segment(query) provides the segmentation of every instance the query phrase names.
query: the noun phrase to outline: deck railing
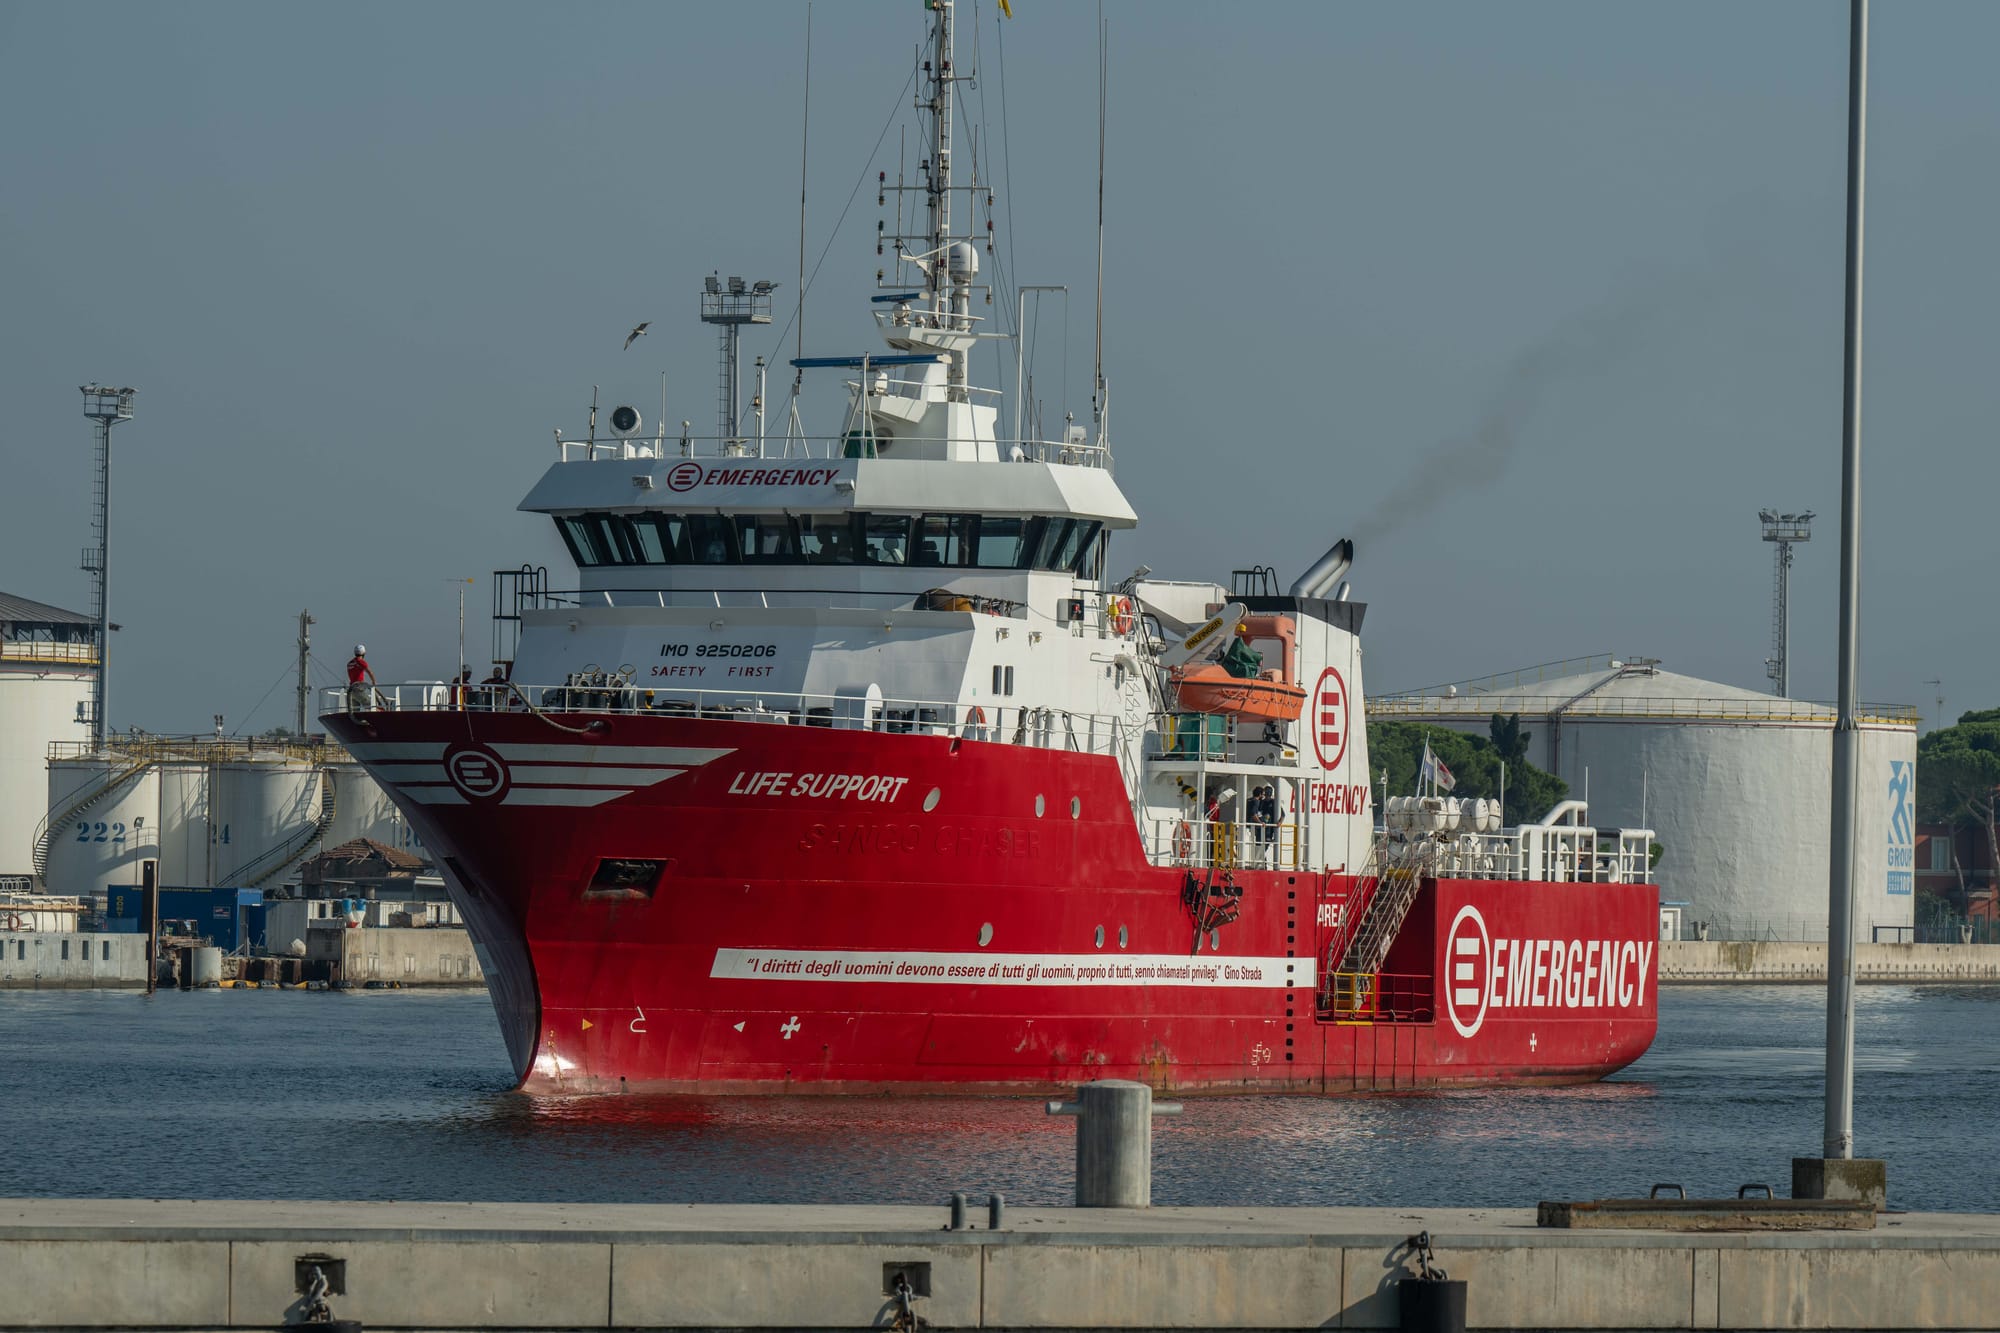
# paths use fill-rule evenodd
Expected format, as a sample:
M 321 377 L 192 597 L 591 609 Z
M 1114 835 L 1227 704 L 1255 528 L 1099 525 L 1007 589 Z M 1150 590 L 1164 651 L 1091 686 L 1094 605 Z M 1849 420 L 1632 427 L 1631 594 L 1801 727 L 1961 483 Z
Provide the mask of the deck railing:
M 1405 1022 L 1434 1022 L 1433 977 L 1428 974 L 1361 973 L 1337 972 L 1329 974 L 1320 991 L 1321 1018 L 1338 1023 Z
M 482 684 L 456 687 L 444 682 L 415 682 L 323 690 L 325 713 L 364 716 L 372 712 L 536 713 L 564 719 L 573 715 L 675 717 L 774 725 L 800 725 L 893 734 L 922 734 L 1093 754 L 1117 754 L 1126 741 L 1123 725 L 1118 716 L 1039 707 L 957 701 L 887 699 L 867 692 L 795 693 L 749 689 L 689 689 L 642 685 L 615 673 L 582 673 L 561 685 Z
M 871 439 L 857 432 L 834 436 L 767 435 L 736 438 L 684 435 L 674 432 L 663 438 L 559 438 L 556 443 L 559 462 L 620 461 L 702 461 L 780 464 L 787 460 L 840 460 L 878 457 L 929 458 L 955 450 L 994 450 L 999 462 L 1032 462 L 1101 468 L 1110 467 L 1110 452 L 1104 445 L 1082 441 L 925 436 L 897 433 L 892 440 L 886 435 Z
M 1305 865 L 1309 830 L 1301 824 L 1289 822 L 1274 824 L 1239 821 L 1172 819 L 1153 819 L 1145 829 L 1145 849 L 1152 863 L 1190 868 L 1298 870 Z

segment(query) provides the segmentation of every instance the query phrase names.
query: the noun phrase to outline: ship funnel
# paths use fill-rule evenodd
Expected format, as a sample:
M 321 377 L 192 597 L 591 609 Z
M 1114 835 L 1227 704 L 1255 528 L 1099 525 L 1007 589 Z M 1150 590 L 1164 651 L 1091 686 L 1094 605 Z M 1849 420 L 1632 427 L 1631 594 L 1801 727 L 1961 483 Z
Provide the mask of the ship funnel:
M 1288 591 L 1295 598 L 1321 598 L 1351 567 L 1354 549 L 1352 540 L 1344 538 L 1337 542 L 1293 583 Z

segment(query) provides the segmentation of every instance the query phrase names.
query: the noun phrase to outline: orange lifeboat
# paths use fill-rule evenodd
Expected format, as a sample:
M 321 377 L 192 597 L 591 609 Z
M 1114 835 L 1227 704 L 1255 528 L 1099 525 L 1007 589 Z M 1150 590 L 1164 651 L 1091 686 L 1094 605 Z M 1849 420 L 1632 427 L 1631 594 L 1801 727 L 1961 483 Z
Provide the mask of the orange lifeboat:
M 1305 696 L 1305 689 L 1274 678 L 1277 672 L 1267 672 L 1256 678 L 1233 677 L 1219 663 L 1176 670 L 1174 680 L 1182 710 L 1233 715 L 1277 722 L 1293 722 L 1299 717 Z
M 1261 659 L 1244 641 L 1276 640 L 1282 665 L 1244 675 L 1231 670 L 1226 652 L 1224 661 L 1177 667 L 1169 675 L 1183 711 L 1231 715 L 1281 723 L 1295 722 L 1301 714 L 1306 691 L 1296 680 L 1296 628 L 1291 617 L 1275 615 L 1247 615 L 1240 622 L 1238 645 L 1243 648 L 1242 658 L 1261 664 Z

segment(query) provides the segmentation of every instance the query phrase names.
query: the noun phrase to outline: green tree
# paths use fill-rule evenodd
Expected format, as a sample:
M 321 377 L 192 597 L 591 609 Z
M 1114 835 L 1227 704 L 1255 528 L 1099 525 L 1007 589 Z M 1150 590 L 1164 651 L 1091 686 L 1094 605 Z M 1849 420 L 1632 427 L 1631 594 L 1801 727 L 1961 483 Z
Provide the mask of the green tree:
M 1501 765 L 1506 763 L 1504 819 L 1509 826 L 1534 821 L 1569 794 L 1565 781 L 1528 763 L 1525 758 L 1508 759 L 1492 739 L 1413 723 L 1372 721 L 1368 730 L 1370 757 L 1376 779 L 1386 770 L 1389 795 L 1407 795 L 1416 791 L 1418 770 L 1426 741 L 1456 779 L 1453 796 L 1498 798 L 1501 793 Z M 1528 739 L 1515 716 L 1509 736 L 1517 755 L 1524 753 Z
M 2000 865 L 2000 810 L 1996 810 L 2000 793 L 2000 709 L 1964 713 L 1956 726 L 1935 730 L 1918 741 L 1917 799 L 1919 820 L 1984 830 L 1994 865 Z

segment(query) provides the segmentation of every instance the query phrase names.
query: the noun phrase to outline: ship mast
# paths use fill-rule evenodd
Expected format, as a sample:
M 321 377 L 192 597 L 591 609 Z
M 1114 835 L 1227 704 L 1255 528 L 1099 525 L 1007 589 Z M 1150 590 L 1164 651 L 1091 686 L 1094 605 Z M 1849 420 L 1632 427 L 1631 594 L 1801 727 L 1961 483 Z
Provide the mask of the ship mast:
M 947 313 L 943 270 L 950 238 L 951 143 L 953 130 L 951 102 L 951 64 L 953 45 L 953 18 L 951 0 L 938 0 L 933 6 L 935 14 L 932 59 L 926 64 L 930 92 L 928 110 L 932 120 L 932 149 L 928 183 L 928 194 L 930 281 L 933 313 L 943 318 Z
M 977 270 L 976 252 L 969 241 L 961 245 L 954 241 L 952 225 L 953 86 L 960 80 L 953 65 L 955 18 L 953 0 L 931 0 L 934 16 L 931 58 L 927 64 L 932 151 L 927 183 L 929 228 L 927 254 L 932 310 L 938 328 L 969 333 L 971 285 Z M 961 350 L 950 357 L 946 378 L 953 398 L 962 399 L 968 380 L 968 356 Z

